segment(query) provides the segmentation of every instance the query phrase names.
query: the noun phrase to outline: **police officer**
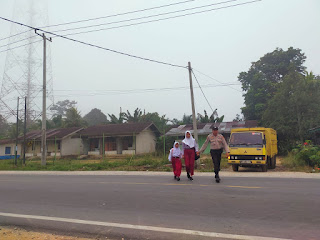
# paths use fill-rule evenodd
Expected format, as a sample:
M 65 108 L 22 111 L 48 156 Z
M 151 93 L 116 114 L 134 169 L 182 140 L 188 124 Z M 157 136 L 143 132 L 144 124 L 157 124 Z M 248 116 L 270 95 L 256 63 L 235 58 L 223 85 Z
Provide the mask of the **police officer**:
M 218 128 L 214 126 L 212 128 L 212 133 L 208 135 L 206 141 L 201 148 L 197 154 L 203 153 L 207 147 L 209 142 L 210 142 L 210 152 L 211 154 L 214 167 L 215 177 L 217 183 L 221 182 L 220 181 L 219 173 L 220 169 L 221 155 L 224 149 L 227 155 L 228 158 L 229 154 L 229 148 L 223 135 L 219 134 L 218 132 Z

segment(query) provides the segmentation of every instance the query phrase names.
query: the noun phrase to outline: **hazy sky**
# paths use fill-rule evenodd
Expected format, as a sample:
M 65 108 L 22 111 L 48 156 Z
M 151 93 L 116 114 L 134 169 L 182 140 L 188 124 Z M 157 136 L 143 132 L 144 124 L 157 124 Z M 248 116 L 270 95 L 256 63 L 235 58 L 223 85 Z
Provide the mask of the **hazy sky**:
M 222 83 L 236 83 L 238 74 L 249 69 L 251 62 L 256 61 L 265 54 L 274 50 L 278 47 L 285 49 L 289 47 L 300 48 L 307 56 L 306 66 L 316 74 L 320 74 L 320 0 L 264 0 L 256 3 L 190 16 L 134 26 L 78 35 L 70 37 L 127 53 L 185 66 L 189 60 L 193 67 L 219 81 L 215 81 L 195 72 L 201 85 L 218 85 Z M 187 70 L 156 64 L 135 59 L 56 38 L 51 44 L 53 73 L 55 101 L 68 99 L 77 101 L 82 116 L 94 108 L 99 108 L 105 113 L 118 114 L 120 109 L 133 111 L 137 107 L 150 112 L 156 111 L 170 118 L 181 118 L 184 113 L 191 114 L 190 92 L 188 88 L 189 80 Z M 55 24 L 103 16 L 173 3 L 180 0 L 90 0 L 48 0 L 49 24 Z M 212 107 L 218 109 L 219 115 L 225 115 L 225 120 L 230 121 L 240 112 L 243 105 L 243 99 L 240 85 L 234 85 L 235 90 L 227 86 L 204 87 L 204 91 Z M 82 26 L 103 23 L 199 6 L 221 1 L 197 0 L 193 2 L 166 8 L 79 24 L 74 26 Z M 0 0 L 0 16 L 13 19 L 14 0 Z M 105 91 L 114 90 L 131 90 L 149 88 L 177 88 L 170 91 L 139 92 L 128 94 L 112 94 Z M 195 88 L 196 111 L 202 113 L 204 109 L 211 111 L 200 90 Z M 0 39 L 10 34 L 11 23 L 0 21 Z M 2 77 L 6 57 L 6 53 L 0 53 L 0 73 Z M 239 0 L 224 6 L 245 2 L 245 0 Z M 56 31 L 73 25 L 56 27 Z M 0 41 L 0 46 L 8 43 L 5 41 Z

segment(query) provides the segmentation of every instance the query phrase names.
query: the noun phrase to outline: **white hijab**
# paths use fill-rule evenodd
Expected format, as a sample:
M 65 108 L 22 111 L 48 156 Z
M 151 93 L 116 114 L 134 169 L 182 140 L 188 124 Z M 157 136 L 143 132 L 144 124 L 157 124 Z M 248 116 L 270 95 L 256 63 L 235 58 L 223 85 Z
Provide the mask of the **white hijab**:
M 185 133 L 185 137 L 183 141 L 181 141 L 190 147 L 190 148 L 194 148 L 195 146 L 195 140 L 192 135 L 190 131 L 186 131 Z M 187 138 L 186 136 L 188 132 L 190 134 L 190 138 Z
M 180 146 L 179 142 L 175 141 L 173 147 L 172 155 L 175 156 L 179 156 L 180 158 L 181 153 Z M 176 149 L 175 145 L 178 144 L 179 145 Z

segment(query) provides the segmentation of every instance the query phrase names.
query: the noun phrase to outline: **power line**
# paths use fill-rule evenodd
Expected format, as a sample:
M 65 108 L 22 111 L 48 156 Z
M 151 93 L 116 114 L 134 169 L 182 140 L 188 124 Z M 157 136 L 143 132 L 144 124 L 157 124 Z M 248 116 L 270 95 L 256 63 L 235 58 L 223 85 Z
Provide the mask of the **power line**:
M 18 40 L 14 42 L 9 43 L 5 45 L 0 46 L 0 48 L 6 47 L 16 43 L 18 43 L 29 39 L 37 37 L 38 36 L 30 36 L 32 37 L 28 37 L 23 39 Z
M 227 1 L 221 2 L 195 7 L 179 10 L 168 12 L 161 13 L 152 15 L 134 18 L 117 21 L 106 23 L 97 24 L 93 25 L 77 27 L 64 29 L 53 31 L 56 32 L 63 32 L 67 31 L 83 29 L 88 28 L 97 27 L 101 26 L 114 24 L 119 23 L 134 21 L 143 19 L 155 17 L 172 14 L 182 12 L 189 11 L 202 8 L 223 4 L 231 2 L 237 1 L 239 0 L 229 0 Z
M 204 97 L 207 102 L 213 113 L 215 112 L 212 107 L 205 94 L 196 76 L 194 73 L 193 69 L 192 72 L 192 73 L 195 78 L 196 81 Z
M 157 88 L 134 89 L 122 90 L 118 89 L 118 90 L 69 90 L 64 89 L 58 90 L 54 90 L 54 92 L 76 92 L 85 91 L 90 93 L 85 94 L 81 93 L 71 94 L 57 94 L 53 96 L 58 97 L 73 97 L 71 96 L 80 97 L 85 97 L 100 96 L 109 95 L 107 96 L 116 95 L 121 95 L 142 93 L 151 92 L 172 91 L 180 91 L 189 89 L 189 86 L 176 86 L 178 87 Z M 220 87 L 236 85 L 241 85 L 238 83 L 224 83 L 226 84 L 215 85 L 211 84 L 203 85 L 202 88 L 209 88 Z M 9 101 L 14 101 L 17 99 L 12 99 Z M 35 98 L 41 98 L 43 97 L 39 96 Z M 196 87 L 194 88 L 198 88 L 200 87 Z
M 9 38 L 10 38 L 20 35 L 29 31 L 31 30 L 26 30 L 28 31 L 24 31 L 10 36 L 3 38 L 0 39 L 0 41 L 5 40 Z
M 77 35 L 82 34 L 96 32 L 108 30 L 121 28 L 133 26 L 150 23 L 162 21 L 172 19 L 199 14 L 214 11 L 229 8 L 235 7 L 243 5 L 250 4 L 261 1 L 263 0 L 253 0 L 255 1 L 250 1 L 248 2 L 231 5 L 222 7 L 205 10 L 200 11 L 196 12 L 179 15 L 163 18 L 152 20 L 135 23 L 122 25 L 113 27 L 97 29 L 93 30 L 77 32 L 75 33 L 70 33 L 63 36 L 66 36 Z M 232 0 L 234 1 L 236 0 Z
M 85 94 L 89 96 L 98 94 L 102 94 L 102 95 L 111 93 L 118 94 L 135 93 L 151 91 L 159 91 L 178 90 L 184 90 L 189 89 L 189 86 L 177 86 L 179 87 L 155 88 L 136 89 L 120 90 L 65 90 L 67 89 L 59 90 L 54 90 L 54 92 L 77 92 L 81 91 L 92 92 L 89 94 Z M 238 83 L 224 83 L 226 84 L 215 85 L 211 84 L 204 85 L 202 86 L 208 88 L 215 87 L 224 86 L 237 85 L 241 85 Z
M 102 19 L 108 18 L 121 16 L 135 13 L 148 11 L 151 10 L 163 8 L 181 4 L 183 4 L 196 1 L 197 0 L 186 0 L 188 1 L 183 1 L 175 3 L 158 6 L 154 7 L 136 10 L 122 13 L 110 15 L 99 17 L 86 19 L 82 20 L 74 21 L 63 23 L 53 25 L 49 25 L 40 27 L 38 28 L 46 28 L 59 26 L 64 25 L 68 25 L 78 23 L 85 22 Z M 26 31 L 10 36 L 0 39 L 0 41 L 16 36 L 20 35 L 29 31 L 28 29 L 27 31 Z
M 29 43 L 21 45 L 19 45 L 15 47 L 9 48 L 5 50 L 0 51 L 0 53 L 5 52 L 16 49 L 22 47 L 27 46 L 31 44 L 37 43 L 42 41 L 43 40 L 39 40 Z
M 152 15 L 141 17 L 128 19 L 106 23 L 99 24 L 79 27 L 64 29 L 52 31 L 55 33 L 59 33 L 67 31 L 83 29 L 101 26 L 108 25 L 110 25 L 118 23 L 129 22 L 148 18 L 161 16 L 180 12 L 188 11 L 201 8 L 222 4 L 230 2 L 239 1 L 237 0 L 228 0 L 228 1 L 205 5 L 197 7 L 190 8 L 174 11 L 168 12 Z M 16 43 L 22 42 L 22 41 L 37 37 L 38 36 L 31 36 L 33 37 L 29 37 L 12 42 L 5 45 L 0 46 L 0 48 L 6 47 Z M 82 32 L 78 33 L 70 33 L 63 36 L 75 35 L 83 33 L 89 33 L 87 32 Z M 52 25 L 50 26 L 57 26 L 64 25 L 63 22 L 62 24 Z M 88 32 L 94 31 L 92 32 L 98 31 L 102 31 L 100 30 L 92 30 Z M 184 1 L 186 2 L 182 2 L 182 3 L 191 2 L 189 1 Z M 23 33 L 27 32 L 30 30 L 22 32 Z M 47 26 L 45 27 L 40 27 L 43 28 L 49 27 Z M 16 34 L 14 36 L 18 35 L 20 34 Z M 172 4 L 169 4 L 170 7 Z M 118 16 L 116 15 L 111 15 L 114 16 Z M 192 0 L 190 1 L 194 1 L 196 0 Z M 107 29 L 111 29 L 113 28 L 109 28 Z M 173 4 L 174 5 L 176 5 L 177 4 Z M 165 5 L 165 6 L 169 6 L 167 5 Z M 160 7 L 155 7 L 158 8 Z M 119 14 L 122 15 L 124 14 Z M 114 27 L 117 28 L 119 27 Z
M 237 6 L 249 4 L 261 1 L 263 0 L 253 0 L 255 1 L 251 1 L 232 5 L 222 7 L 218 8 L 210 9 L 196 12 L 180 15 L 169 17 L 163 18 L 147 21 L 130 24 L 122 25 L 114 27 L 105 28 L 92 30 L 73 33 L 71 33 L 63 35 L 64 37 L 73 35 L 77 35 L 87 33 L 95 32 L 114 29 L 128 27 L 138 25 L 155 22 L 162 21 L 170 19 L 178 18 L 197 14 L 208 12 L 216 10 L 219 10 L 227 8 L 235 7 Z M 56 32 L 59 32 L 59 30 L 52 32 L 46 31 L 39 28 L 34 28 L 32 29 L 37 29 L 44 32 L 54 35 L 58 37 L 62 37 L 62 35 L 53 34 Z M 125 20 L 117 22 L 113 22 L 105 24 L 103 25 L 105 25 L 122 22 L 127 21 L 131 21 L 135 19 L 127 19 L 129 20 Z M 228 1 L 212 4 L 209 5 L 215 5 L 234 1 L 238 1 L 236 0 L 230 0 Z M 151 16 L 149 16 L 145 17 L 137 18 L 136 20 L 138 19 L 147 18 Z M 66 29 L 64 30 L 60 30 L 63 31 L 72 30 L 70 29 Z M 162 14 L 157 14 L 160 15 L 168 14 L 169 13 L 164 13 Z M 80 29 L 78 28 L 74 28 L 73 30 L 76 29 Z M 79 27 L 82 28 L 87 28 L 85 27 Z M 182 11 L 186 11 L 184 10 L 179 10 Z M 155 15 L 150 15 L 153 16 L 157 16 Z M 2 51 L 0 52 L 4 52 L 6 51 Z M 89 27 L 91 26 L 86 26 Z
M 108 48 L 102 47 L 94 44 L 88 43 L 78 40 L 66 37 L 66 36 L 56 34 L 52 32 L 33 27 L 19 22 L 15 21 L 2 17 L 0 17 L 0 19 L 13 23 L 17 24 L 21 26 L 27 27 L 36 31 L 38 30 L 51 35 L 65 39 L 85 45 L 100 49 L 118 54 L 146 61 L 148 61 L 156 63 L 170 66 L 175 67 L 182 68 L 186 68 L 185 66 L 177 65 L 178 64 L 173 64 L 166 62 L 156 60 L 142 57 L 119 51 Z
M 63 23 L 52 25 L 41 27 L 43 28 L 59 26 L 63 25 L 67 25 L 77 23 L 85 22 L 102 19 L 113 17 L 114 17 L 131 14 L 135 13 L 148 11 L 151 10 L 163 8 L 172 6 L 177 5 L 183 4 L 196 1 L 197 0 L 187 0 L 189 1 L 185 1 L 168 4 L 154 7 L 137 10 L 127 12 L 116 14 L 105 16 L 93 18 L 82 20 L 75 21 L 64 23 Z
M 204 76 L 205 76 L 221 84 L 222 84 L 224 83 L 206 74 L 201 72 L 198 70 L 193 68 L 193 70 L 203 75 Z M 231 89 L 232 87 L 232 89 L 237 91 L 241 93 L 243 92 L 239 90 L 230 86 Z

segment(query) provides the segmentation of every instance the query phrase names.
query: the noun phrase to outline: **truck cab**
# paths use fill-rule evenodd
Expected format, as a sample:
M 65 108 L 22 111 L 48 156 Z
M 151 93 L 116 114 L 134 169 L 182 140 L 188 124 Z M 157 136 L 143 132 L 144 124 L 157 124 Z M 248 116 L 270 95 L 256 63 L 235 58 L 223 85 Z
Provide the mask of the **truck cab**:
M 239 167 L 261 167 L 262 171 L 266 172 L 268 168 L 272 169 L 276 167 L 277 141 L 276 131 L 270 128 L 246 128 L 242 129 L 236 129 L 232 130 L 229 142 L 230 154 L 228 159 L 228 163 L 231 164 L 234 171 L 238 171 Z

